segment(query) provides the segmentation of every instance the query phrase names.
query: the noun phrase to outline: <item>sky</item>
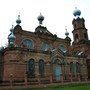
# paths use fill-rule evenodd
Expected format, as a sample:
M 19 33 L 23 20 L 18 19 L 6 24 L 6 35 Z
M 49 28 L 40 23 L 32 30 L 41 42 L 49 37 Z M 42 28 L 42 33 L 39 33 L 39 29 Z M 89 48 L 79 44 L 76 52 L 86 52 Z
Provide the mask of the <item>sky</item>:
M 20 17 L 22 22 L 21 25 L 23 29 L 24 30 L 34 32 L 35 28 L 39 25 L 37 18 L 38 17 L 40 13 L 44 16 L 45 20 L 43 22 L 43 26 L 47 27 L 47 28 L 51 33 L 56 34 L 57 34 L 57 36 L 61 38 L 65 38 L 65 26 L 67 26 L 67 29 L 72 40 L 73 40 L 72 29 L 73 31 L 72 21 L 74 17 L 73 14 L 74 9 L 75 11 L 75 7 L 76 7 L 81 10 L 81 16 L 79 17 L 83 17 L 85 20 L 85 25 L 88 30 L 88 34 L 90 39 L 90 24 L 89 26 L 90 20 L 90 0 L 0 0 L 0 46 L 4 46 L 7 45 L 8 41 L 8 39 L 7 38 L 10 32 L 10 28 L 12 27 L 12 23 L 15 27 L 16 23 L 16 20 L 19 13 L 20 11 Z

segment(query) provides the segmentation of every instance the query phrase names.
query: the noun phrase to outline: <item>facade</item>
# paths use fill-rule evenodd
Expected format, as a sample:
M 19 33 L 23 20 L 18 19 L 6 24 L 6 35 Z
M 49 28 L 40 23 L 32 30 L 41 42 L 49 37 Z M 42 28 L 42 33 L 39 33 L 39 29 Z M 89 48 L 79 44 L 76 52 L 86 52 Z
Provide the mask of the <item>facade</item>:
M 71 40 L 67 31 L 67 29 L 65 34 L 66 36 L 67 37 L 63 39 L 58 37 L 56 34 L 54 35 L 45 27 L 42 24 L 43 19 L 44 21 L 44 17 L 40 14 L 39 18 L 38 16 L 39 25 L 35 30 L 34 32 L 27 31 L 23 30 L 21 26 L 20 25 L 21 21 L 20 19 L 20 15 L 19 15 L 17 20 L 16 21 L 17 25 L 14 27 L 12 26 L 11 32 L 8 36 L 8 46 L 5 48 L 2 47 L 0 50 L 0 81 L 3 82 L 7 82 L 11 81 L 16 82 L 25 82 L 33 84 L 44 83 L 60 82 L 64 82 L 69 81 L 69 82 L 76 81 L 84 81 L 90 78 L 90 47 L 90 41 L 88 38 L 88 33 L 84 23 L 85 22 L 84 18 L 80 18 L 80 14 L 82 13 L 78 9 L 74 11 L 74 15 L 75 17 L 72 22 L 72 23 L 74 30 L 72 31 L 74 39 L 72 45 L 71 44 Z

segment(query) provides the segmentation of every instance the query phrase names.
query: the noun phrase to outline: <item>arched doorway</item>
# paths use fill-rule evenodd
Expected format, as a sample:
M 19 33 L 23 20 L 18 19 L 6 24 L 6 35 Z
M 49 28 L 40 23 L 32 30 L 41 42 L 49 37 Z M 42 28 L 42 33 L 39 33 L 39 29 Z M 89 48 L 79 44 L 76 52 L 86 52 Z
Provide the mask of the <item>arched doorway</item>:
M 56 59 L 55 61 L 54 59 L 53 68 L 53 73 L 56 81 L 60 81 L 61 79 L 62 70 L 61 67 L 60 60 Z
M 61 80 L 61 76 L 62 72 L 61 71 L 61 67 L 60 66 L 56 66 L 54 69 L 54 73 L 56 81 L 57 81 Z

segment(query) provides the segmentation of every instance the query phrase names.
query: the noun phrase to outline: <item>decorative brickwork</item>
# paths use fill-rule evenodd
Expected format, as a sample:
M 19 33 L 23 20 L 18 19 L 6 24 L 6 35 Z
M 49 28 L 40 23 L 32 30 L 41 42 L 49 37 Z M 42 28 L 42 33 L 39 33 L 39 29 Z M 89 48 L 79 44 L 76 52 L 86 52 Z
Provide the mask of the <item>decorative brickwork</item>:
M 39 84 L 43 83 L 43 84 L 47 83 L 58 82 L 63 84 L 64 82 L 68 82 L 79 81 L 79 82 L 87 80 L 87 78 L 90 78 L 90 61 L 89 63 L 90 57 L 90 42 L 89 44 L 87 29 L 86 29 L 84 24 L 85 20 L 82 18 L 76 18 L 78 19 L 74 19 L 73 22 L 74 30 L 72 31 L 74 39 L 72 46 L 70 37 L 68 37 L 69 33 L 67 32 L 66 34 L 66 38 L 64 39 L 60 38 L 56 35 L 54 35 L 50 32 L 46 29 L 48 28 L 42 26 L 42 24 L 39 25 L 35 30 L 35 32 L 31 32 L 23 30 L 21 26 L 19 25 L 21 22 L 21 20 L 19 20 L 18 25 L 15 26 L 12 32 L 12 33 L 14 37 L 13 41 L 13 45 L 9 42 L 7 47 L 0 51 L 0 81 L 5 82 L 10 82 L 10 83 L 12 87 L 13 83 L 20 83 L 25 82 L 23 83 L 27 86 L 29 84 Z M 11 40 L 12 40 L 12 36 L 9 35 Z M 40 16 L 40 20 L 42 19 Z M 14 40 L 15 38 L 15 42 Z

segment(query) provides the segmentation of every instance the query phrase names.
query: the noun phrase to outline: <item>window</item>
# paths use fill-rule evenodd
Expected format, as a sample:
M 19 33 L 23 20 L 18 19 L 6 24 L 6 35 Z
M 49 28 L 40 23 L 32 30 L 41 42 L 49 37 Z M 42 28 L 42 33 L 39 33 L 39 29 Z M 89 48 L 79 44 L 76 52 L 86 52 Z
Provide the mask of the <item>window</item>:
M 87 33 L 84 33 L 84 38 L 87 39 Z
M 74 30 L 76 27 L 76 23 L 74 23 Z
M 50 50 L 52 49 L 52 45 L 42 42 L 41 46 L 41 50 L 45 51 Z
M 55 64 L 60 65 L 62 60 L 56 59 L 54 61 L 53 59 L 53 64 Z
M 28 77 L 34 78 L 35 76 L 35 63 L 34 59 L 30 59 L 28 62 L 27 66 L 28 68 Z
M 44 60 L 40 59 L 42 60 L 39 60 L 39 73 L 42 78 L 44 77 L 45 69 L 45 65 Z
M 73 73 L 73 69 L 74 71 L 73 66 L 73 62 L 71 62 L 70 65 L 70 71 L 72 75 Z
M 80 65 L 77 61 L 76 63 L 76 72 L 79 73 L 80 73 Z
M 78 34 L 75 34 L 75 41 L 79 42 L 78 41 L 79 37 L 78 39 Z
M 23 42 L 23 43 L 26 47 L 30 49 L 34 49 L 34 42 L 33 41 L 28 39 L 24 39 Z
M 65 53 L 67 51 L 64 45 L 60 45 L 60 50 Z
M 71 74 L 77 75 L 76 74 L 76 63 L 71 62 L 70 65 L 70 70 Z

